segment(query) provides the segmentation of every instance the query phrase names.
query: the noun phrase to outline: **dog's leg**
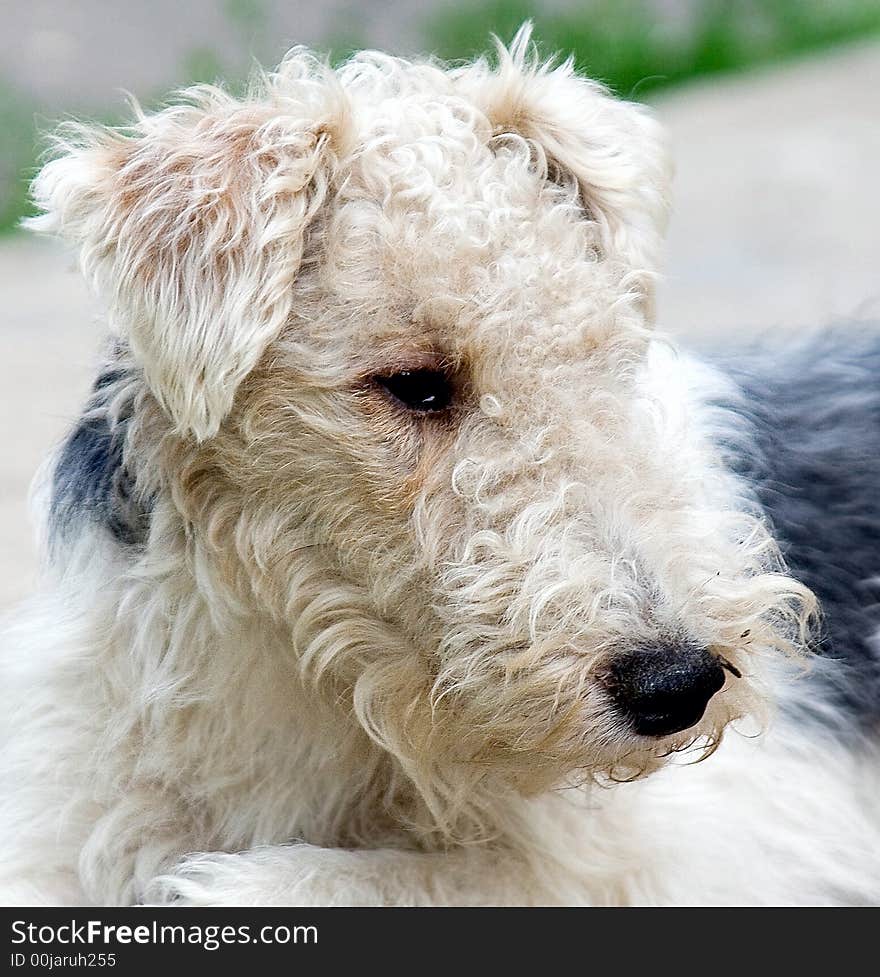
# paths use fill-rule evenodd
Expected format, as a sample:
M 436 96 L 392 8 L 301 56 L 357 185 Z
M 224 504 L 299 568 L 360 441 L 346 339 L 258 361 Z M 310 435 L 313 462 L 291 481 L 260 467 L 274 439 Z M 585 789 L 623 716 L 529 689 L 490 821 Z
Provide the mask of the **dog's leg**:
M 217 853 L 188 855 L 171 873 L 155 878 L 144 895 L 148 903 L 200 906 L 395 906 L 502 905 L 545 904 L 556 901 L 550 889 L 542 885 L 526 863 L 503 851 L 473 848 L 447 853 L 424 853 L 389 850 L 341 850 L 300 844 L 257 848 L 237 854 Z

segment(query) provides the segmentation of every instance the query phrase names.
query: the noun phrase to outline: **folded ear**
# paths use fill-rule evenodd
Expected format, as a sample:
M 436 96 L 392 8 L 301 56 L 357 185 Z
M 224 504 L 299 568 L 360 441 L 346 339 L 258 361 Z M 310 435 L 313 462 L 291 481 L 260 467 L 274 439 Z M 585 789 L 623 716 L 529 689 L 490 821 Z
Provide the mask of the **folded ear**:
M 509 49 L 498 43 L 498 68 L 491 68 L 484 59 L 459 70 L 457 83 L 485 114 L 496 133 L 514 132 L 539 144 L 547 156 L 577 180 L 586 209 L 599 224 L 605 253 L 631 271 L 633 285 L 644 294 L 646 317 L 653 318 L 653 292 L 668 215 L 671 171 L 662 128 L 646 108 L 614 98 L 601 85 L 577 76 L 571 59 L 561 64 L 542 63 L 530 42 L 531 23 L 520 28 Z
M 231 407 L 236 389 L 291 314 L 294 280 L 302 255 L 306 227 L 326 198 L 342 148 L 346 117 L 345 97 L 330 70 L 301 51 L 292 54 L 275 75 L 264 77 L 242 101 L 212 87 L 200 86 L 182 93 L 182 101 L 152 115 L 141 114 L 125 130 L 67 125 L 55 139 L 61 153 L 41 170 L 32 189 L 43 215 L 27 222 L 36 229 L 57 232 L 80 247 L 81 266 L 110 306 L 112 326 L 126 336 L 152 390 L 180 430 L 201 439 L 212 436 Z

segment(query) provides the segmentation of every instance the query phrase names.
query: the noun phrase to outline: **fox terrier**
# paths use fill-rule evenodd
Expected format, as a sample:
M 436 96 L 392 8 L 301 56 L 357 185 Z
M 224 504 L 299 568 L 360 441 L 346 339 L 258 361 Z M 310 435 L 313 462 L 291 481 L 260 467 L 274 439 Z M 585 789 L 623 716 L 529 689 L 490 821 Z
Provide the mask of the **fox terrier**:
M 112 342 L 83 415 L 45 469 L 35 497 L 45 515 L 45 571 L 40 591 L 6 623 L 2 639 L 1 886 L 5 903 L 251 905 L 598 905 L 867 904 L 880 902 L 880 686 L 874 614 L 880 525 L 880 340 L 839 334 L 698 358 L 680 353 L 653 331 L 653 296 L 668 202 L 668 167 L 659 128 L 646 109 L 620 101 L 564 63 L 541 63 L 525 29 L 496 58 L 454 67 L 363 52 L 335 70 L 301 48 L 239 96 L 201 85 L 121 129 L 67 124 L 35 183 L 36 227 L 75 244 L 84 272 L 106 304 Z

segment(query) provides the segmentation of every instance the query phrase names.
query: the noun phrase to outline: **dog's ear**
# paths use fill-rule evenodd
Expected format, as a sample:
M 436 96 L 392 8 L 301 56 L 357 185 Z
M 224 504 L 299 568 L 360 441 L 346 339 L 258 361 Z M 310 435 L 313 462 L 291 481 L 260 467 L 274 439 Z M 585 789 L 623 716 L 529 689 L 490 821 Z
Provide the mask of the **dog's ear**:
M 306 228 L 328 194 L 343 149 L 347 116 L 344 94 L 329 69 L 302 52 L 294 52 L 274 75 L 263 77 L 241 101 L 213 87 L 200 86 L 184 92 L 182 101 L 151 115 L 139 113 L 134 124 L 124 130 L 70 125 L 56 137 L 60 153 L 37 175 L 32 193 L 44 214 L 28 222 L 34 228 L 58 233 L 79 246 L 82 268 L 110 307 L 113 327 L 127 337 L 149 385 L 179 429 L 201 439 L 212 436 L 231 407 L 236 388 L 291 315 L 294 279 L 301 259 Z
M 531 43 L 531 23 L 522 26 L 508 49 L 499 42 L 497 68 L 482 60 L 457 71 L 457 84 L 484 113 L 495 133 L 514 132 L 540 145 L 549 159 L 576 178 L 586 210 L 599 224 L 604 252 L 631 272 L 630 280 L 644 296 L 646 316 L 653 318 L 653 292 L 668 216 L 671 169 L 662 128 L 646 108 L 614 98 L 601 85 L 577 76 L 571 59 L 561 64 L 542 63 Z

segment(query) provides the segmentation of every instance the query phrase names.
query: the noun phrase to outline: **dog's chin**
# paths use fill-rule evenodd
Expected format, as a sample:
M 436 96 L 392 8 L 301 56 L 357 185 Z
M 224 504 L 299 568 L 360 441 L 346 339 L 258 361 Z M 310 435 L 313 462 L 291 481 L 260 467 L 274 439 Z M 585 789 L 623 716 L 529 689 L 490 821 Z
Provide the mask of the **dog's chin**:
M 568 743 L 566 751 L 534 752 L 506 756 L 508 762 L 500 764 L 496 755 L 493 765 L 499 772 L 506 767 L 506 778 L 524 796 L 534 796 L 550 789 L 565 789 L 590 785 L 606 786 L 639 780 L 656 773 L 672 763 L 697 763 L 712 756 L 729 728 L 740 717 L 715 709 L 690 728 L 665 736 L 649 737 L 635 733 L 618 717 L 607 717 L 598 730 L 596 724 L 581 731 L 580 744 Z
M 750 734 L 759 731 L 764 722 L 753 722 L 754 712 L 760 713 L 763 701 L 749 679 L 744 678 L 715 696 L 689 726 L 651 736 L 640 732 L 623 711 L 619 709 L 597 683 L 558 709 L 551 723 L 524 726 L 512 721 L 520 717 L 512 708 L 505 713 L 511 725 L 495 726 L 496 735 L 489 740 L 477 722 L 449 724 L 436 734 L 442 738 L 444 760 L 476 777 L 487 774 L 489 782 L 509 785 L 525 796 L 534 796 L 548 790 L 592 784 L 608 785 L 644 778 L 674 763 L 694 763 L 711 757 L 731 728 Z
M 692 724 L 668 732 L 662 731 L 664 723 L 658 719 L 657 733 L 653 735 L 637 732 L 629 721 L 615 711 L 610 711 L 599 725 L 602 731 L 598 738 L 593 730 L 590 747 L 585 745 L 584 756 L 566 782 L 571 783 L 589 780 L 603 785 L 638 780 L 655 773 L 673 763 L 694 763 L 709 759 L 718 748 L 727 733 L 742 726 L 743 733 L 757 732 L 761 724 L 746 711 L 740 696 L 733 700 L 713 702 Z

